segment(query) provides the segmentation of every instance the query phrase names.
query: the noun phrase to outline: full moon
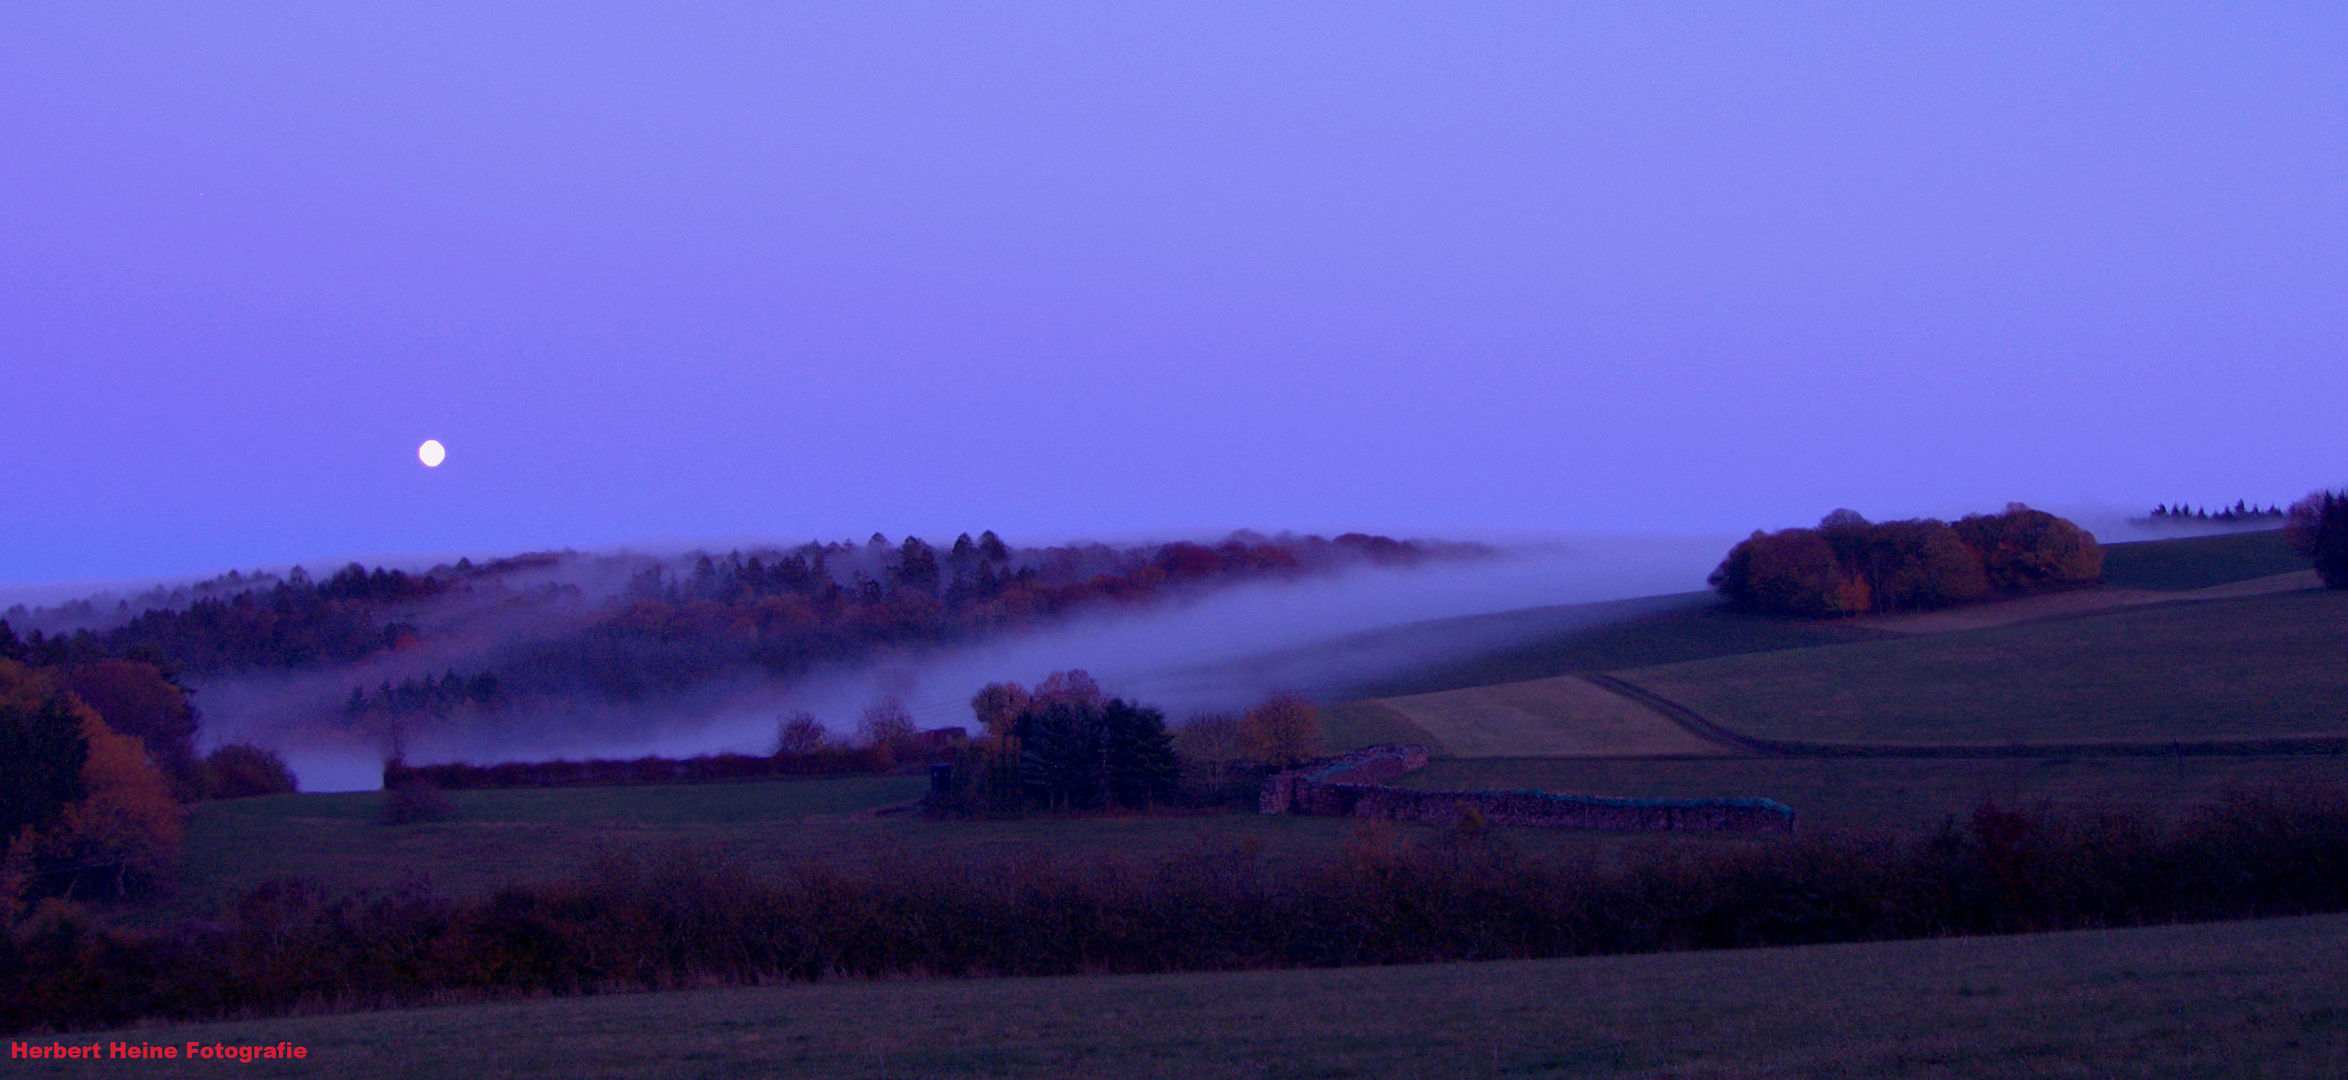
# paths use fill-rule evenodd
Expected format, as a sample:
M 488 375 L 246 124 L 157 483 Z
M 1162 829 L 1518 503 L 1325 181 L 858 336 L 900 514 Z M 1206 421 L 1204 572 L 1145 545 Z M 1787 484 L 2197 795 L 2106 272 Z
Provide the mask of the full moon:
M 422 443 L 417 452 L 418 459 L 427 467 L 437 467 L 445 460 L 446 454 L 444 446 L 438 440 L 427 440 Z

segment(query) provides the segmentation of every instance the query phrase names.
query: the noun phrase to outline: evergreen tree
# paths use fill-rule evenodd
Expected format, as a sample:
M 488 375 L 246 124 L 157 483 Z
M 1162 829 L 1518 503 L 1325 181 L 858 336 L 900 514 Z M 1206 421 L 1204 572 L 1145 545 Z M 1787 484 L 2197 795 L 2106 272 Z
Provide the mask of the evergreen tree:
M 2348 492 L 2319 491 L 2295 503 L 2290 510 L 2285 536 L 2296 551 L 2311 560 L 2328 589 L 2348 589 Z
M 1109 793 L 1119 805 L 1139 809 L 1174 795 L 1181 770 L 1162 713 L 1154 708 L 1130 704 L 1122 699 L 1112 699 L 1103 711 L 1105 771 Z
M 0 786 L 0 837 L 13 837 L 25 827 L 45 828 L 65 807 L 86 797 L 82 772 L 92 749 L 82 731 L 81 718 L 63 695 L 50 693 L 35 703 L 0 701 L 0 771 L 8 778 Z
M 1102 779 L 1103 709 L 1099 705 L 1073 700 L 1055 700 L 1021 714 L 1015 732 L 1021 749 L 1020 780 L 1029 797 L 1049 808 L 1087 808 L 1098 804 Z
M 901 545 L 898 562 L 892 573 L 896 589 L 934 596 L 937 592 L 940 578 L 940 567 L 933 549 L 919 539 L 909 535 Z
M 1010 559 L 1010 552 L 1002 540 L 991 530 L 983 531 L 978 543 L 978 552 L 983 560 L 995 563 L 1007 563 Z

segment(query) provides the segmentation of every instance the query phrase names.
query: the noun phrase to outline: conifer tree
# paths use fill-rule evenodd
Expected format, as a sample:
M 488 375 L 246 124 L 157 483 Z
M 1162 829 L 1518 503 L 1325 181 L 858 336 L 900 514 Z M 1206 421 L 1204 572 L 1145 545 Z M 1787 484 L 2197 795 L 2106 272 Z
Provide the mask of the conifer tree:
M 2326 586 L 2333 589 L 2348 589 L 2348 492 L 2318 491 L 2292 505 L 2285 536 L 2293 548 L 2312 561 Z

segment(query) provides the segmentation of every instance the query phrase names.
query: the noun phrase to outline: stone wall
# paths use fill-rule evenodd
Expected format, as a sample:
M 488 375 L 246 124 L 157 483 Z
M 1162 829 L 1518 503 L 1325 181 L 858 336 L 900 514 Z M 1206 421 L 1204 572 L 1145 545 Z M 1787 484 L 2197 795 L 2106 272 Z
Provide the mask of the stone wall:
M 1367 748 L 1317 765 L 1285 771 L 1267 779 L 1260 798 L 1261 812 L 1321 816 L 1340 816 L 1443 823 L 1458 822 L 1472 812 L 1497 825 L 1633 831 L 1719 831 L 1753 833 L 1791 833 L 1797 820 L 1793 809 L 1766 798 L 1644 799 L 1565 795 L 1531 791 L 1434 791 L 1392 787 L 1390 782 L 1427 764 L 1429 751 L 1423 746 L 1384 745 Z

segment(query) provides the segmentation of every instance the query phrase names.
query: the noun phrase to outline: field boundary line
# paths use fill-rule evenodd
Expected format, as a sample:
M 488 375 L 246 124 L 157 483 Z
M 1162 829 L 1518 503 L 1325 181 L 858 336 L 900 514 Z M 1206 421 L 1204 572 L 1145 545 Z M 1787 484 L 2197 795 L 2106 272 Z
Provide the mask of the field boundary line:
M 1610 674 L 1588 673 L 1577 677 L 1602 690 L 1625 698 L 1656 712 L 1701 739 L 1751 753 L 1775 756 L 1785 753 L 1769 741 L 1749 738 L 1715 723 L 1682 705 Z

